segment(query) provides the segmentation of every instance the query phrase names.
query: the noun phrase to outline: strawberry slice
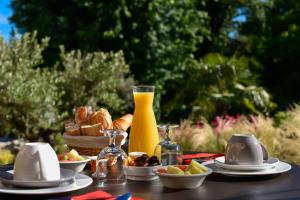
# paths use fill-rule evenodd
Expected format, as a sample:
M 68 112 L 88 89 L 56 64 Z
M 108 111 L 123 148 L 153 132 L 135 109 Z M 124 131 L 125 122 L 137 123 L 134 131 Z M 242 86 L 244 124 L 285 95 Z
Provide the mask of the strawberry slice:
M 63 155 L 57 155 L 59 161 L 62 160 Z
M 163 168 L 160 168 L 156 170 L 160 173 L 167 173 L 167 170 Z
M 176 166 L 182 170 L 182 171 L 186 171 L 186 169 L 187 167 L 183 165 L 178 165 Z

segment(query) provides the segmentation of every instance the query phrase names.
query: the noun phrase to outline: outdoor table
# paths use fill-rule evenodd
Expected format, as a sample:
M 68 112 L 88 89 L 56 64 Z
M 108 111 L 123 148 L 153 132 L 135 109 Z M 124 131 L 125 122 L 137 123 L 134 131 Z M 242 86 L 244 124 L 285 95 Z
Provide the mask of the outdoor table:
M 182 199 L 186 199 L 190 200 L 195 199 L 203 199 L 207 200 L 211 199 L 242 200 L 268 199 L 273 200 L 294 199 L 292 200 L 300 199 L 300 166 L 292 164 L 292 169 L 288 172 L 277 175 L 267 176 L 245 177 L 232 177 L 216 174 L 212 174 L 207 177 L 202 186 L 196 189 L 185 189 L 177 190 L 165 188 L 162 185 L 159 180 L 147 182 L 133 181 L 129 181 L 125 186 L 112 186 L 100 189 L 115 195 L 119 195 L 125 193 L 131 192 L 134 196 L 146 199 L 162 199 L 167 200 Z M 13 195 L 0 193 L 0 199 L 6 200 L 11 199 L 15 200 L 20 199 L 28 199 L 32 200 L 37 199 L 54 199 L 83 194 L 98 190 L 96 186 L 96 180 L 93 184 L 86 188 L 77 191 L 52 195 Z M 84 173 L 89 173 L 91 172 L 85 171 Z

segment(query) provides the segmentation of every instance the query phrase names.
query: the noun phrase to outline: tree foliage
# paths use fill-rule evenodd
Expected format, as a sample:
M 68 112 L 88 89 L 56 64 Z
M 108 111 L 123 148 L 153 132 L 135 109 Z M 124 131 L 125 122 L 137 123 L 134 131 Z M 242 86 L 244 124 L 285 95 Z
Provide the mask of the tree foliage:
M 206 54 L 206 56 L 198 61 L 191 63 L 188 69 L 188 77 L 181 85 L 180 89 L 174 96 L 176 97 L 164 105 L 167 112 L 173 112 L 179 110 L 184 110 L 189 109 L 188 113 L 192 113 L 194 117 L 204 116 L 208 119 L 212 119 L 216 115 L 223 115 L 227 113 L 237 114 L 240 113 L 259 113 L 261 112 L 266 113 L 276 106 L 272 103 L 271 98 L 264 88 L 255 85 L 257 77 L 251 71 L 251 66 L 258 65 L 256 61 L 242 56 L 238 57 L 234 56 L 229 58 L 216 53 Z M 176 103 L 178 102 L 183 102 L 180 104 Z
M 123 49 L 124 56 L 130 67 L 136 83 L 149 84 L 155 84 L 157 92 L 155 106 L 160 113 L 162 120 L 179 120 L 188 116 L 194 107 L 201 107 L 206 102 L 208 107 L 200 113 L 211 115 L 226 112 L 267 112 L 270 108 L 274 107 L 270 100 L 269 96 L 263 88 L 258 86 L 260 77 L 255 78 L 257 73 L 261 73 L 262 65 L 255 64 L 254 56 L 249 52 L 250 38 L 241 36 L 242 32 L 247 36 L 254 31 L 262 32 L 265 27 L 267 6 L 271 5 L 272 1 L 248 0 L 229 1 L 225 0 L 188 0 L 184 1 L 164 0 L 147 1 L 143 0 L 98 1 L 94 0 L 68 0 L 64 1 L 50 0 L 39 1 L 13 0 L 12 7 L 14 12 L 11 20 L 21 32 L 37 30 L 39 39 L 50 35 L 51 39 L 50 46 L 44 52 L 46 64 L 59 58 L 59 45 L 63 44 L 68 52 L 73 49 L 80 49 L 84 52 L 103 51 L 111 51 L 116 52 Z M 211 62 L 207 58 L 210 52 L 217 52 L 222 59 L 219 63 Z M 242 23 L 236 19 L 242 15 L 247 18 L 247 23 Z M 70 59 L 81 57 L 74 51 Z M 249 64 L 245 73 L 242 61 Z M 218 77 L 219 66 L 224 66 L 221 71 L 222 75 Z M 229 70 L 234 65 L 236 74 Z M 197 83 L 203 83 L 200 88 Z M 229 97 L 226 93 L 235 95 Z M 244 77 L 249 71 L 249 76 Z M 71 98 L 65 101 L 73 101 Z M 238 32 L 241 37 L 237 37 Z M 64 68 L 64 64 L 59 66 Z M 205 66 L 210 66 L 206 70 Z M 224 85 L 219 83 L 224 81 Z M 234 33 L 234 37 L 230 36 Z
M 86 51 L 104 50 L 105 51 L 110 50 L 117 51 L 121 49 L 124 50 L 126 58 L 130 62 L 131 70 L 134 74 L 137 81 L 145 83 L 161 82 L 182 75 L 178 72 L 184 70 L 186 60 L 192 57 L 198 46 L 209 35 L 208 16 L 206 12 L 196 8 L 198 2 L 194 0 L 182 1 L 164 0 L 148 1 L 144 0 L 114 1 L 95 1 L 87 0 L 83 1 L 71 0 L 60 2 L 51 0 L 39 1 L 36 0 L 32 1 L 16 0 L 12 2 L 12 6 L 14 13 L 12 20 L 21 31 L 31 31 L 38 30 L 40 37 L 50 36 L 52 40 L 51 45 L 53 49 L 57 48 L 59 44 L 64 44 L 67 49 L 82 49 Z M 204 4 L 206 1 L 199 1 Z
M 275 100 L 278 104 L 280 109 L 284 109 L 290 104 L 300 101 L 300 95 L 296 92 L 300 84 L 299 78 L 300 74 L 300 62 L 298 58 L 300 51 L 300 2 L 296 0 L 287 1 L 281 0 L 270 0 L 263 3 L 264 12 L 262 12 L 263 20 L 259 20 L 246 13 L 247 19 L 239 28 L 240 36 L 241 37 L 247 38 L 244 44 L 245 54 L 254 56 L 264 67 L 264 70 L 262 74 L 263 83 L 270 91 L 273 95 Z M 261 23 L 261 27 L 257 25 Z

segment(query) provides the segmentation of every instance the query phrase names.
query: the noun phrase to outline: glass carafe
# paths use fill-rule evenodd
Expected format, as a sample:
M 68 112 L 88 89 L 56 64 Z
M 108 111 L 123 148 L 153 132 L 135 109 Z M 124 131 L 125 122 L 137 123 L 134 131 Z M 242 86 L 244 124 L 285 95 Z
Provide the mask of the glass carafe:
M 133 86 L 133 92 L 135 107 L 130 133 L 129 148 L 129 152 L 145 152 L 150 156 L 154 155 L 155 148 L 159 141 L 159 139 L 156 121 L 154 113 L 152 106 L 154 98 L 154 92 L 155 86 Z
M 101 186 L 100 187 L 112 184 L 124 184 L 126 183 L 126 179 L 123 168 L 126 163 L 127 157 L 126 153 L 119 147 L 115 144 L 115 139 L 118 134 L 121 134 L 122 130 L 112 130 L 109 129 L 101 131 L 106 135 L 109 136 L 109 144 L 105 149 L 101 150 L 97 158 L 96 165 L 96 169 L 95 176 L 97 177 L 98 181 L 98 186 Z
M 159 128 L 165 132 L 164 135 L 164 140 L 163 140 L 156 146 L 155 150 L 155 154 L 159 159 L 161 163 L 163 166 L 170 165 L 175 165 L 182 164 L 182 153 L 180 145 L 175 142 L 171 140 L 170 136 L 170 132 L 173 128 L 177 128 L 179 126 L 177 125 L 160 125 Z

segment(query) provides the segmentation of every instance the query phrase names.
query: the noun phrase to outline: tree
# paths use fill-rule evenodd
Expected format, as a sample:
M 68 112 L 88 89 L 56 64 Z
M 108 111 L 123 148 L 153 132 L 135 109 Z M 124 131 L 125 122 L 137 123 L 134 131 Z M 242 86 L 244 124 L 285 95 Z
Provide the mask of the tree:
M 166 112 L 174 113 L 181 110 L 183 114 L 185 110 L 189 110 L 188 113 L 192 113 L 192 118 L 199 118 L 200 116 L 204 116 L 208 119 L 212 119 L 217 115 L 224 115 L 228 113 L 234 114 L 247 113 L 262 113 L 267 114 L 269 110 L 273 109 L 275 105 L 271 102 L 271 98 L 267 92 L 261 87 L 255 86 L 257 76 L 250 71 L 251 67 L 259 64 L 254 60 L 243 56 L 239 57 L 235 56 L 229 58 L 215 53 L 205 55 L 201 60 L 191 63 L 187 69 L 189 76 L 181 85 L 180 89 L 174 94 L 174 98 L 169 100 L 166 104 L 164 104 Z
M 247 38 L 246 47 L 246 55 L 254 56 L 264 67 L 263 77 L 263 85 L 270 90 L 273 95 L 275 100 L 278 104 L 280 109 L 285 109 L 289 104 L 300 101 L 300 94 L 297 92 L 300 85 L 299 75 L 300 77 L 300 62 L 298 58 L 300 54 L 300 2 L 296 0 L 287 1 L 281 0 L 274 0 L 265 2 L 263 14 L 264 18 L 262 26 L 257 26 L 257 19 L 253 18 L 253 15 L 247 15 L 247 20 L 240 28 L 240 35 Z
M 210 52 L 220 52 L 227 56 L 235 55 L 235 49 L 231 47 L 231 40 L 227 35 L 237 28 L 232 20 L 238 13 L 238 9 L 242 6 L 253 9 L 260 1 L 252 1 L 242 0 L 231 2 L 227 0 L 187 0 L 183 1 L 165 0 L 156 0 L 152 1 L 142 0 L 105 0 L 101 1 L 91 0 L 66 0 L 62 2 L 55 0 L 46 0 L 42 1 L 34 0 L 13 0 L 12 5 L 14 13 L 11 19 L 21 32 L 38 30 L 40 38 L 47 36 L 51 36 L 50 47 L 45 53 L 47 61 L 54 61 L 53 56 L 59 57 L 58 45 L 64 43 L 66 50 L 80 49 L 86 52 L 99 51 L 115 51 L 123 50 L 126 60 L 130 66 L 130 70 L 133 74 L 136 82 L 142 84 L 156 84 L 156 97 L 155 107 L 162 105 L 161 113 L 164 119 L 170 119 L 164 110 L 165 106 L 174 96 L 178 91 L 178 84 L 184 84 L 186 80 L 190 78 L 189 68 L 191 63 L 195 63 Z M 178 120 L 187 116 L 188 108 L 184 112 L 180 109 L 175 116 Z
M 82 1 L 74 0 L 61 1 L 51 0 L 40 1 L 36 0 L 29 1 L 21 0 L 13 0 L 12 5 L 14 13 L 11 19 L 16 25 L 21 32 L 38 30 L 40 38 L 47 36 L 51 36 L 51 42 L 50 44 L 53 49 L 57 48 L 59 44 L 63 44 L 67 50 L 74 49 L 80 49 L 86 51 L 94 51 L 98 50 L 107 51 L 111 50 L 116 51 L 123 49 L 126 57 L 138 82 L 152 83 L 156 81 L 162 82 L 179 75 L 175 72 L 184 70 L 184 63 L 187 58 L 191 58 L 196 50 L 197 45 L 201 44 L 205 37 L 209 36 L 209 27 L 207 23 L 208 14 L 204 11 L 195 9 L 197 1 L 193 0 L 183 1 L 164 0 L 148 1 L 144 0 L 98 1 L 86 0 Z
M 125 57 L 135 78 L 136 82 L 144 84 L 154 84 L 157 86 L 156 107 L 159 106 L 161 95 L 165 93 L 168 89 L 164 83 L 169 80 L 174 80 L 183 76 L 188 61 L 194 58 L 194 53 L 205 38 L 209 36 L 208 15 L 203 9 L 197 9 L 197 5 L 205 4 L 206 0 L 197 1 L 197 0 L 178 1 L 168 0 L 158 0 L 154 1 L 140 0 L 103 1 L 87 0 L 82 1 L 74 0 L 61 1 L 53 0 L 38 1 L 14 0 L 12 6 L 14 13 L 11 19 L 16 25 L 20 32 L 38 30 L 40 37 L 51 36 L 50 48 L 47 53 L 53 61 L 53 55 L 58 54 L 57 48 L 59 44 L 64 44 L 67 50 L 74 49 L 80 49 L 86 51 L 118 51 L 121 49 L 125 52 Z

